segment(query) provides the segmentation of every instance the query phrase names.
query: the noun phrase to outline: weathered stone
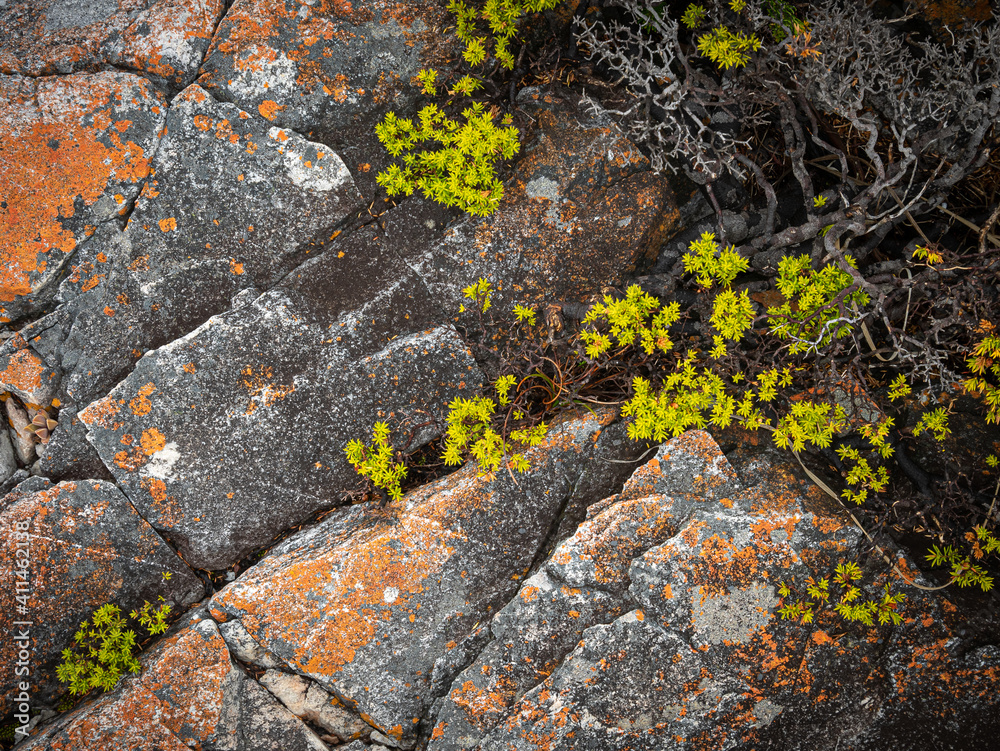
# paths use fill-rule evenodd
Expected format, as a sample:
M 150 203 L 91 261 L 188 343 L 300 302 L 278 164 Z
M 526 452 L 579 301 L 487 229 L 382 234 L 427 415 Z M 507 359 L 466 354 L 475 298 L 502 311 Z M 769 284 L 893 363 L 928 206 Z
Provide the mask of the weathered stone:
M 460 44 L 454 36 L 441 34 L 441 29 L 454 21 L 441 4 L 403 0 L 375 0 L 361 4 L 328 0 L 305 4 L 290 0 L 236 0 L 223 19 L 203 65 L 199 83 L 221 100 L 231 101 L 280 125 L 327 140 L 325 136 L 363 119 L 370 128 L 385 109 L 406 110 L 416 99 L 420 89 L 409 82 L 421 68 L 442 68 L 446 59 L 459 53 Z
M 268 669 L 277 668 L 283 665 L 283 663 L 267 653 L 249 634 L 239 621 L 231 621 L 220 625 L 220 631 L 232 656 L 239 660 Z
M 7 32 L 0 39 L 0 73 L 19 73 L 31 76 L 64 74 L 105 64 L 143 72 L 179 88 L 193 80 L 224 7 L 224 0 L 160 0 L 140 3 L 111 0 L 9 0 L 0 7 L 0 23 Z
M 14 451 L 10 438 L 6 430 L 2 430 L 2 425 L 0 425 L 0 484 L 6 482 L 17 470 L 18 466 L 15 458 Z
M 340 513 L 276 546 L 268 556 L 213 598 L 211 608 L 219 620 L 239 619 L 255 639 L 297 671 L 317 681 L 398 744 L 408 748 L 415 742 L 418 723 L 433 701 L 432 672 L 438 657 L 457 647 L 511 597 L 558 518 L 559 510 L 573 500 L 575 482 L 588 464 L 604 464 L 601 459 L 622 457 L 632 448 L 604 438 L 604 425 L 589 417 L 551 427 L 544 443 L 528 452 L 531 470 L 515 477 L 501 471 L 493 478 L 477 476 L 473 465 L 412 492 L 390 506 L 386 521 L 371 520 L 363 507 Z
M 27 412 L 22 406 L 11 399 L 3 401 L 3 408 L 6 413 L 7 423 L 10 429 L 10 436 L 19 462 L 24 466 L 30 466 L 36 459 L 34 436 L 26 429 L 30 422 Z
M 587 508 L 587 520 L 553 552 L 541 570 L 525 582 L 516 598 L 507 604 L 489 624 L 493 640 L 455 681 L 438 714 L 429 748 L 434 750 L 472 748 L 503 719 L 517 701 L 556 668 L 591 626 L 613 621 L 636 605 L 628 594 L 629 568 L 635 557 L 673 536 L 695 508 L 721 499 L 724 503 L 742 488 L 734 472 L 708 433 L 692 430 L 660 447 L 655 457 L 633 473 L 621 492 Z
M 122 493 L 112 483 L 91 481 L 53 485 L 41 478 L 31 478 L 0 501 L 0 532 L 2 536 L 4 569 L 13 573 L 22 559 L 17 551 L 26 551 L 28 604 L 26 612 L 16 608 L 15 595 L 23 592 L 12 584 L 0 593 L 0 607 L 15 620 L 31 622 L 32 655 L 31 670 L 32 704 L 40 706 L 51 701 L 57 687 L 55 668 L 62 650 L 68 647 L 80 622 L 105 603 L 116 603 L 125 613 L 142 606 L 145 600 L 156 602 L 160 595 L 173 603 L 174 609 L 194 603 L 205 594 L 200 579 L 184 564 L 147 523 L 142 520 Z M 17 681 L 12 670 L 0 677 L 0 691 L 6 706 Z M 0 660 L 9 666 L 15 663 L 15 646 L 9 639 L 0 646 Z
M 527 751 L 542 746 L 551 751 L 570 749 L 593 751 L 664 751 L 685 748 L 729 749 L 736 745 L 720 722 L 738 702 L 738 682 L 715 675 L 706 667 L 703 656 L 678 636 L 648 623 L 643 610 L 633 610 L 609 625 L 598 625 L 587 630 L 580 644 L 547 680 L 527 694 L 515 707 L 513 713 L 476 747 L 484 751 Z
M 418 277 L 383 247 L 370 229 L 364 229 L 302 267 L 282 285 L 249 304 L 211 319 L 196 331 L 144 357 L 130 375 L 106 397 L 79 414 L 104 462 L 147 520 L 175 541 L 191 564 L 212 569 L 228 566 L 317 510 L 335 506 L 343 489 L 357 483 L 357 475 L 343 453 L 348 440 L 369 439 L 373 423 L 381 419 L 396 419 L 405 426 L 427 421 L 416 410 L 442 416 L 452 398 L 479 387 L 479 372 L 453 328 L 430 328 L 438 312 Z M 415 448 L 435 435 L 433 426 L 416 429 L 411 446 Z M 284 443 L 280 454 L 273 451 L 276 436 Z
M 361 200 L 342 161 L 332 151 L 229 105 L 216 102 L 198 86 L 191 86 L 174 99 L 167 117 L 167 132 L 154 160 L 155 173 L 138 200 L 115 258 L 121 259 L 97 291 L 102 296 L 80 305 L 62 348 L 62 367 L 67 373 L 64 388 L 81 405 L 107 393 L 144 353 L 186 334 L 213 315 L 229 309 L 233 296 L 243 289 L 272 287 L 330 236 Z
M 262 684 L 293 714 L 331 732 L 339 742 L 347 742 L 363 738 L 367 739 L 372 733 L 372 728 L 358 716 L 346 709 L 339 700 L 308 679 L 276 670 L 268 670 L 260 679 Z
M 217 751 L 326 751 L 327 747 L 314 733 L 276 701 L 267 691 L 234 666 L 213 620 L 196 615 L 188 618 L 189 624 L 142 656 L 143 670 L 139 675 L 126 677 L 113 692 L 89 702 L 59 720 L 21 748 L 32 751 L 98 748 L 108 751 L 178 751 L 195 748 Z
M 816 489 L 803 490 L 788 462 L 773 458 L 756 466 L 749 456 L 770 451 L 743 446 L 739 454 L 742 479 L 754 485 L 747 490 L 707 434 L 695 431 L 662 446 L 657 457 L 635 472 L 621 493 L 589 508 L 587 521 L 564 542 L 489 625 L 493 639 L 456 681 L 439 706 L 428 749 L 613 749 L 778 748 L 802 751 L 840 747 L 909 749 L 957 743 L 963 723 L 981 737 L 997 727 L 996 700 L 988 687 L 999 673 L 992 646 L 961 656 L 948 647 L 970 620 L 938 596 L 909 589 L 901 627 L 849 625 L 826 606 L 811 627 L 778 618 L 779 584 L 786 581 L 798 597 L 804 595 L 806 578 L 830 576 L 862 536 L 837 516 Z M 886 575 L 866 566 L 861 597 L 879 600 Z M 918 584 L 925 584 L 898 551 L 889 550 L 898 567 Z
M 462 301 L 462 289 L 482 276 L 495 285 L 493 305 L 508 312 L 515 303 L 576 302 L 598 295 L 605 286 L 621 285 L 640 259 L 655 252 L 678 216 L 668 179 L 651 174 L 648 161 L 610 120 L 591 116 L 567 101 L 537 93 L 522 94 L 521 101 L 538 120 L 538 126 L 525 134 L 526 141 L 498 212 L 488 218 L 462 218 L 434 247 L 414 249 L 408 260 L 417 268 L 447 309 L 457 311 Z M 409 230 L 409 221 L 395 221 L 392 210 L 386 216 L 389 241 L 403 237 Z
M 97 225 L 117 219 L 133 202 L 149 172 L 150 159 L 156 149 L 166 112 L 166 101 L 145 79 L 126 73 L 106 72 L 36 80 L 16 76 L 0 78 L 0 195 L 4 196 L 0 211 L 0 321 L 19 319 L 50 302 L 61 272 L 75 250 L 94 234 Z M 0 349 L 0 366 L 8 367 L 11 354 Z M 22 387 L 1 385 L 2 389 Z
M 12 392 L 25 402 L 38 406 L 50 404 L 59 382 L 59 373 L 47 366 L 43 360 L 24 339 L 21 334 L 17 334 L 0 346 L 0 390 Z

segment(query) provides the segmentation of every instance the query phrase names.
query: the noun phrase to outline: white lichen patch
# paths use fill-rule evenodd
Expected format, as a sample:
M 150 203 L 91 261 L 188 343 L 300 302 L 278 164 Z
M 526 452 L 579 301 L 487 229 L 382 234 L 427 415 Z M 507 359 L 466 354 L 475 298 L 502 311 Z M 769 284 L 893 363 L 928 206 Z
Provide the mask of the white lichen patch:
M 146 476 L 162 480 L 173 479 L 173 468 L 181 456 L 178 450 L 178 444 L 174 442 L 169 442 L 160 450 L 155 453 L 147 464 L 143 466 L 140 472 Z
M 696 640 L 716 645 L 726 643 L 739 644 L 747 642 L 757 630 L 766 628 L 779 601 L 772 586 L 755 584 L 746 589 L 733 589 L 725 595 L 703 597 L 697 592 L 692 592 L 692 618 Z

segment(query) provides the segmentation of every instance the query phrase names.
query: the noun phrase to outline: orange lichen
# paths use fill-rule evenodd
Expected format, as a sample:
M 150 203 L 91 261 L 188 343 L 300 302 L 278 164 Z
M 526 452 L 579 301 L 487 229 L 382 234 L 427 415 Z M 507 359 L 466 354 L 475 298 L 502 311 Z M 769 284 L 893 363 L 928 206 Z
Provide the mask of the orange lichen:
M 156 427 L 143 431 L 140 441 L 143 451 L 147 456 L 151 456 L 164 448 L 166 443 L 165 437 Z
M 285 398 L 296 390 L 293 384 L 284 385 L 271 383 L 274 377 L 273 368 L 269 366 L 261 366 L 255 374 L 253 366 L 247 366 L 240 373 L 247 377 L 241 381 L 241 385 L 246 389 L 250 397 L 250 402 L 245 412 L 248 415 L 253 413 L 259 404 L 266 406 L 272 406 L 276 400 Z
M 258 110 L 262 117 L 270 121 L 273 121 L 276 113 L 284 109 L 284 105 L 278 105 L 274 100 L 265 100 L 258 106 Z
M 78 414 L 79 419 L 87 426 L 95 426 L 105 428 L 110 428 L 112 422 L 111 418 L 119 412 L 120 408 L 117 402 L 111 396 L 107 396 L 92 403 Z
M 166 233 L 175 229 L 176 229 L 177 225 L 176 218 L 170 217 L 159 221 L 158 224 L 162 232 Z
M 77 238 L 71 230 L 63 226 L 62 221 L 76 215 L 77 201 L 88 207 L 95 204 L 112 182 L 137 183 L 146 177 L 150 165 L 143 149 L 131 140 L 123 141 L 123 134 L 131 128 L 115 129 L 108 113 L 126 86 L 109 77 L 95 76 L 83 81 L 59 77 L 33 84 L 34 92 L 22 101 L 10 101 L 15 110 L 22 109 L 28 117 L 13 115 L 0 122 L 0 142 L 5 143 L 5 158 L 0 161 L 0 193 L 6 197 L 0 209 L 0 301 L 9 302 L 32 291 L 32 276 L 42 271 L 48 255 L 54 251 L 68 254 L 76 248 Z M 32 116 L 37 101 L 60 103 L 42 115 Z
M 46 370 L 40 359 L 30 351 L 26 349 L 20 349 L 7 360 L 7 365 L 0 373 L 0 382 L 8 388 L 27 391 L 42 387 L 42 375 Z
M 129 406 L 133 414 L 137 416 L 142 416 L 146 415 L 151 411 L 152 405 L 151 401 L 149 397 L 156 389 L 155 385 L 150 381 L 139 389 L 137 396 L 130 400 Z

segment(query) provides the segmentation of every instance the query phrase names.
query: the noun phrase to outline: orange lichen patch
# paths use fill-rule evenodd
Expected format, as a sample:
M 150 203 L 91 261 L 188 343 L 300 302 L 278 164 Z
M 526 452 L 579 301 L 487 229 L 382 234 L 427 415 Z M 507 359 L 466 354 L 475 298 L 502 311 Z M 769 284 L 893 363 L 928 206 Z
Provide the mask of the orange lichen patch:
M 501 683 L 496 686 L 496 690 L 483 689 L 477 686 L 471 681 L 464 681 L 460 689 L 455 689 L 450 693 L 450 698 L 455 705 L 464 711 L 474 723 L 477 719 L 481 725 L 488 716 L 496 716 L 506 712 L 516 694 L 516 686 L 508 680 L 507 685 Z
M 538 587 L 532 586 L 527 586 L 522 589 L 520 593 L 521 599 L 525 602 L 530 602 L 538 599 L 538 594 L 539 590 Z
M 190 374 L 194 374 L 196 371 L 196 366 L 192 361 L 183 365 L 182 368 L 183 371 Z
M 243 264 L 238 262 L 235 259 L 231 259 L 230 264 L 230 268 L 231 272 L 235 275 L 242 275 L 244 272 L 244 268 Z
M 148 414 L 151 410 L 152 404 L 149 397 L 156 389 L 155 385 L 150 381 L 139 389 L 137 396 L 130 400 L 129 406 L 133 414 L 137 416 L 143 416 Z
M 92 403 L 83 410 L 79 412 L 78 417 L 83 423 L 89 427 L 93 426 L 110 429 L 113 421 L 110 419 L 120 411 L 119 405 L 112 396 L 107 396 Z
M 323 554 L 306 558 L 298 556 L 273 561 L 270 567 L 281 566 L 280 577 L 249 571 L 240 587 L 230 587 L 216 596 L 216 603 L 227 610 L 246 613 L 241 619 L 250 631 L 255 621 L 261 625 L 256 636 L 266 641 L 279 640 L 298 645 L 293 662 L 310 675 L 332 676 L 354 660 L 356 653 L 376 638 L 379 622 L 387 617 L 407 620 L 428 578 L 434 576 L 452 555 L 459 535 L 426 518 L 407 515 L 390 528 L 365 530 L 341 546 L 335 545 Z M 275 589 L 280 590 L 280 596 L 266 594 Z
M 40 358 L 27 349 L 20 349 L 9 358 L 5 367 L 0 373 L 0 384 L 6 389 L 13 389 L 28 392 L 42 387 L 42 376 L 45 371 L 45 367 Z
M 269 366 L 262 366 L 255 372 L 253 366 L 248 366 L 240 372 L 246 377 L 240 383 L 247 391 L 250 401 L 245 413 L 248 415 L 253 413 L 259 404 L 268 407 L 273 405 L 276 400 L 284 398 L 295 391 L 294 384 L 283 385 L 270 382 L 274 379 L 273 368 Z
M 708 538 L 701 546 L 700 555 L 692 561 L 692 572 L 690 578 L 692 584 L 698 585 L 702 600 L 709 596 L 725 594 L 731 586 L 747 587 L 757 581 L 760 552 L 753 547 L 739 548 L 731 541 L 717 534 Z
M 135 272 L 140 271 L 149 271 L 149 255 L 142 255 L 137 258 L 127 266 L 128 270 Z
M 143 431 L 140 441 L 143 451 L 147 456 L 151 456 L 164 448 L 166 443 L 165 437 L 156 427 Z
M 160 220 L 158 224 L 161 230 L 161 231 L 165 233 L 176 229 L 177 225 L 176 218 L 171 217 Z
M 9 302 L 32 291 L 33 278 L 43 270 L 47 257 L 55 251 L 66 254 L 76 249 L 77 237 L 62 223 L 76 214 L 77 202 L 92 207 L 113 182 L 136 184 L 147 176 L 149 164 L 143 148 L 114 128 L 108 113 L 126 86 L 109 76 L 95 75 L 85 81 L 72 77 L 55 77 L 33 83 L 31 96 L 12 93 L 8 101 L 13 111 L 0 122 L 0 143 L 4 143 L 4 159 L 0 161 L 0 193 L 6 197 L 0 209 L 0 301 Z M 40 102 L 46 114 L 35 114 Z
M 134 472 L 144 465 L 147 460 L 147 456 L 141 447 L 137 446 L 133 446 L 129 451 L 120 451 L 115 454 L 114 459 L 114 463 L 123 470 L 130 472 Z
M 276 113 L 284 109 L 284 105 L 278 105 L 274 100 L 266 100 L 258 106 L 258 110 L 262 117 L 270 121 L 273 121 Z

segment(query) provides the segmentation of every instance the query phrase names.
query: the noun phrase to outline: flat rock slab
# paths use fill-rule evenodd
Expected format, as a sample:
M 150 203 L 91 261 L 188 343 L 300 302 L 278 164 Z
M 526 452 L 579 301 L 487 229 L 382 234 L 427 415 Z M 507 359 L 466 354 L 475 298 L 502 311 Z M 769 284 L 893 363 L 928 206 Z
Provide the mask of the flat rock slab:
M 327 746 L 304 724 L 276 701 L 273 696 L 234 665 L 214 621 L 197 615 L 189 618 L 189 624 L 161 642 L 141 660 L 144 669 L 139 675 L 126 677 L 115 691 L 90 702 L 62 718 L 21 748 L 32 751 L 65 751 L 69 749 L 103 749 L 109 751 L 182 751 L 194 748 L 218 751 L 326 751 Z
M 153 164 L 155 173 L 137 201 L 124 236 L 107 238 L 105 258 L 110 261 L 80 275 L 95 282 L 87 300 L 75 296 L 71 327 L 60 347 L 52 347 L 67 374 L 64 390 L 81 406 L 109 391 L 144 353 L 186 334 L 213 315 L 229 309 L 234 295 L 245 289 L 267 290 L 327 241 L 336 228 L 362 201 L 343 162 L 328 148 L 281 129 L 230 104 L 218 103 L 199 87 L 192 85 L 173 100 L 166 121 L 166 133 Z
M 362 229 L 296 271 L 286 283 L 248 303 L 213 318 L 192 333 L 144 357 L 129 376 L 107 396 L 79 413 L 101 458 L 147 520 L 177 544 L 191 565 L 213 570 L 227 567 L 316 511 L 339 504 L 343 490 L 357 486 L 358 476 L 343 452 L 349 439 L 370 439 L 375 421 L 426 423 L 418 411 L 444 418 L 449 401 L 480 388 L 480 373 L 455 330 L 433 325 L 438 312 L 418 277 L 383 247 L 372 229 Z M 411 447 L 419 446 L 438 433 L 430 424 L 415 431 Z
M 271 554 L 214 597 L 209 608 L 219 620 L 239 620 L 254 639 L 293 668 L 323 685 L 394 742 L 409 748 L 416 740 L 418 725 L 435 698 L 436 686 L 446 687 L 457 670 L 449 655 L 463 652 L 463 644 L 480 637 L 481 627 L 513 595 L 558 519 L 560 509 L 573 502 L 578 482 L 591 468 L 612 466 L 602 459 L 622 457 L 628 450 L 620 424 L 606 426 L 590 417 L 553 426 L 544 443 L 528 452 L 531 470 L 514 478 L 502 471 L 493 478 L 477 476 L 474 464 L 410 493 L 388 507 L 387 518 L 377 518 L 361 507 L 338 514 L 276 546 Z M 616 473 L 605 471 L 607 493 Z
M 460 44 L 453 35 L 443 35 L 443 27 L 453 22 L 454 16 L 445 12 L 443 3 L 379 0 L 360 3 L 335 0 L 306 4 L 291 0 L 236 0 L 221 22 L 197 81 L 219 99 L 234 102 L 278 124 L 306 134 L 315 131 L 321 139 L 361 120 L 373 125 L 386 109 L 406 110 L 420 91 L 409 82 L 421 68 L 442 69 L 447 59 L 460 53 Z
M 711 436 L 702 431 L 690 431 L 660 447 L 656 456 L 631 475 L 620 493 L 588 507 L 586 521 L 550 555 L 540 571 L 525 582 L 517 596 L 500 611 L 489 626 L 492 640 L 454 682 L 440 709 L 429 747 L 434 750 L 472 748 L 505 717 L 514 703 L 549 675 L 576 646 L 587 628 L 611 622 L 633 609 L 635 602 L 628 594 L 630 564 L 647 550 L 671 538 L 697 507 L 739 494 L 743 487 Z
M 160 595 L 173 603 L 174 611 L 203 597 L 204 584 L 137 513 L 119 489 L 109 482 L 85 481 L 52 485 L 41 478 L 30 478 L 0 501 L 0 533 L 5 571 L 27 570 L 26 580 L 15 576 L 0 594 L 0 604 L 10 621 L 29 621 L 32 644 L 31 673 L 32 705 L 50 703 L 58 686 L 55 671 L 62 650 L 69 646 L 80 622 L 105 603 L 115 603 L 126 613 L 142 606 L 145 599 L 155 603 Z M 0 677 L 0 692 L 7 708 L 17 680 L 12 669 Z M 0 659 L 6 665 L 15 665 L 17 648 L 9 638 L 0 647 Z M 27 590 L 17 590 L 16 581 L 27 581 Z M 28 595 L 22 600 L 14 599 L 21 591 Z
M 192 81 L 204 56 L 225 4 L 224 0 L 158 0 L 137 2 L 133 0 L 9 0 L 0 7 L 0 23 L 6 32 L 0 39 L 0 73 L 17 73 L 34 77 L 69 73 L 104 64 L 139 71 L 179 88 Z
M 622 284 L 639 259 L 656 250 L 679 217 L 668 179 L 650 173 L 648 161 L 611 120 L 591 116 L 569 100 L 522 92 L 519 102 L 539 121 L 537 127 L 526 133 L 521 155 L 515 164 L 498 211 L 488 218 L 462 218 L 435 246 L 406 249 L 408 260 L 421 272 L 434 292 L 456 312 L 462 301 L 462 289 L 483 276 L 495 286 L 493 304 L 507 316 L 515 303 L 578 302 L 594 297 L 606 287 Z M 392 210 L 387 215 L 387 236 L 405 248 L 409 225 L 407 220 L 395 222 Z
M 761 475 L 767 479 L 747 489 L 707 434 L 695 431 L 665 444 L 656 457 L 637 471 L 619 494 L 590 507 L 587 521 L 563 543 L 488 626 L 492 638 L 439 704 L 428 748 L 497 750 L 560 749 L 624 750 L 774 748 L 801 750 L 843 747 L 909 749 L 925 747 L 921 738 L 962 748 L 960 726 L 984 738 L 996 729 L 996 700 L 987 687 L 997 678 L 996 648 L 987 646 L 963 656 L 948 652 L 963 624 L 953 604 L 893 583 L 909 593 L 900 627 L 848 625 L 827 606 L 810 626 L 779 619 L 779 584 L 786 581 L 797 595 L 804 593 L 806 577 L 830 576 L 836 563 L 854 558 L 861 532 L 830 513 L 815 489 L 803 494 L 790 466 L 769 466 Z M 863 578 L 863 596 L 879 599 L 886 576 L 875 566 Z M 915 574 L 903 556 L 893 552 L 902 570 Z M 753 479 L 754 468 L 743 462 L 744 479 Z
M 0 76 L 0 195 L 5 196 L 0 206 L 0 323 L 17 319 L 51 301 L 59 275 L 75 250 L 93 235 L 98 225 L 114 220 L 133 202 L 149 172 L 150 161 L 157 147 L 166 112 L 165 99 L 144 79 L 128 73 L 106 72 L 37 80 L 16 76 Z

